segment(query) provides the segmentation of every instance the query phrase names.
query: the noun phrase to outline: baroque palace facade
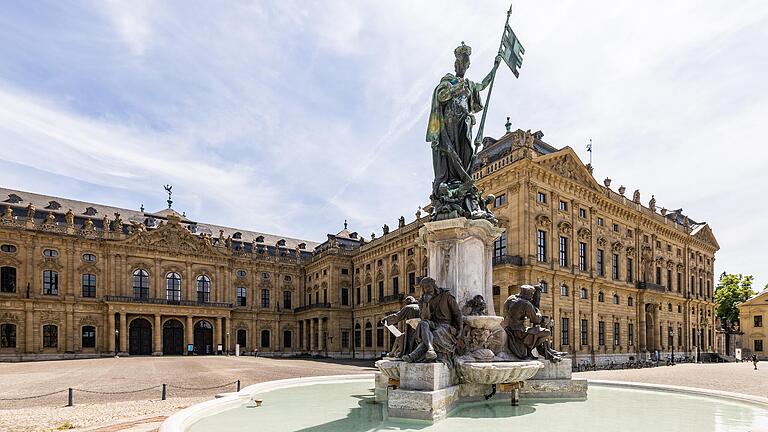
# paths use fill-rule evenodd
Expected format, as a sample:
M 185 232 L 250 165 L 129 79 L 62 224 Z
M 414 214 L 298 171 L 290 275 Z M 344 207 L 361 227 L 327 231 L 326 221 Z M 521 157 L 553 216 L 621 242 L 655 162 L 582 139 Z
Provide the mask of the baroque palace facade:
M 427 272 L 427 258 L 418 243 L 418 229 L 428 218 L 419 211 L 409 224 L 401 217 L 396 227 L 368 240 L 346 228 L 320 243 L 200 223 L 169 209 L 154 213 L 112 207 L 0 188 L 0 361 L 121 355 L 216 354 L 219 349 L 271 355 L 325 355 L 335 357 L 375 358 L 388 351 L 394 340 L 379 321 L 400 308 L 406 295 L 417 295 L 417 280 Z M 497 140 L 486 138 L 474 175 L 478 186 L 495 196 L 494 211 L 505 234 L 495 243 L 493 274 L 496 311 L 521 284 L 543 282 L 542 311 L 552 318 L 555 346 L 581 360 L 624 359 L 654 351 L 684 353 L 713 351 L 714 330 L 713 275 L 714 255 L 719 247 L 709 227 L 675 211 L 640 205 L 639 194 L 626 198 L 623 186 L 614 192 L 608 179 L 600 186 L 569 146 L 558 150 L 542 141 L 543 134 L 517 130 Z

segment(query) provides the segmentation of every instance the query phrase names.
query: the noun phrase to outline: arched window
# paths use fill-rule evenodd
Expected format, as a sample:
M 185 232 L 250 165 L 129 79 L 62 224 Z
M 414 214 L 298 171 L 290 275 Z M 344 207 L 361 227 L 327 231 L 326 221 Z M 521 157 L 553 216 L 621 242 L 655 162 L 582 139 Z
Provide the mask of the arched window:
M 377 340 L 376 341 L 376 346 L 379 347 L 384 347 L 385 343 L 384 339 L 385 337 L 385 333 L 383 325 L 381 322 L 379 322 L 376 331 L 377 331 L 376 336 Z
M 147 271 L 143 269 L 136 269 L 133 273 L 133 295 L 135 299 L 149 299 L 149 275 Z
M 86 297 L 95 298 L 96 296 L 96 275 L 86 273 L 82 275 L 82 297 Z
M 370 322 L 367 322 L 365 326 L 365 347 L 368 348 L 372 347 L 372 326 Z
M 210 279 L 205 275 L 201 275 L 197 277 L 197 301 L 200 303 L 210 303 L 211 286 Z
M 285 290 L 283 294 L 283 308 L 286 309 L 292 309 L 292 292 L 288 290 Z
M 582 287 L 580 290 L 580 299 L 588 299 L 588 293 L 587 289 Z
M 677 307 L 678 313 L 682 313 L 682 306 L 678 304 Z
M 45 270 L 43 273 L 43 295 L 58 295 L 59 287 L 58 272 L 51 270 Z
M 264 308 L 269 308 L 270 304 L 270 293 L 269 289 L 265 288 L 264 287 L 261 291 L 261 307 Z
M 181 278 L 179 274 L 174 272 L 171 272 L 166 275 L 166 299 L 170 301 L 181 301 Z
M 14 267 L 4 266 L 0 268 L 0 292 L 7 293 L 12 293 L 16 292 L 16 268 Z
M 269 348 L 270 346 L 270 331 L 268 330 L 262 330 L 261 333 L 261 347 L 264 348 Z
M 668 307 L 667 308 L 668 312 L 672 312 L 673 310 L 672 304 L 670 303 L 668 303 Z
M 356 323 L 354 329 L 355 348 L 360 348 L 361 346 L 361 327 L 359 323 Z
M 244 329 L 238 329 L 236 335 L 237 343 L 240 347 L 240 350 L 243 351 L 247 345 L 247 331 Z
M 618 294 L 614 294 L 613 297 L 613 304 L 618 305 L 620 304 L 620 298 Z
M 55 325 L 43 325 L 43 348 L 56 348 L 58 345 L 58 327 Z
M 603 292 L 599 292 L 598 295 L 598 302 L 604 302 L 604 294 Z
M 0 324 L 0 348 L 16 348 L 16 325 L 8 323 L 4 324 Z
M 568 287 L 566 284 L 562 284 L 560 287 L 560 295 L 563 296 L 568 296 Z
M 82 326 L 81 348 L 95 348 L 96 344 L 96 328 L 93 326 Z

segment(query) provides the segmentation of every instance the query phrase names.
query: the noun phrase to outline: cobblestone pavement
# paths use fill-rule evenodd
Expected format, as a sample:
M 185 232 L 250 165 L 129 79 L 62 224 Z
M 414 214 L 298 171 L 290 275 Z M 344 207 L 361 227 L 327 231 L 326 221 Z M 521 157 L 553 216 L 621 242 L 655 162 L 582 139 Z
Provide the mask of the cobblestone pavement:
M 680 364 L 644 369 L 612 370 L 605 370 L 574 373 L 574 378 L 608 380 L 673 385 L 724 391 L 747 394 L 764 397 L 768 397 L 768 362 L 760 362 L 756 372 L 751 363 Z
M 213 398 L 215 394 L 235 390 L 233 382 L 239 379 L 242 387 L 259 382 L 295 377 L 365 373 L 373 372 L 373 361 L 328 361 L 296 359 L 274 359 L 262 357 L 125 357 L 96 359 L 0 364 L 0 399 L 34 396 L 72 388 L 102 393 L 74 392 L 74 407 L 66 407 L 67 395 L 65 391 L 46 397 L 15 401 L 0 401 L 0 431 L 47 431 L 59 428 L 81 428 L 108 424 L 138 417 L 156 418 L 169 415 L 184 407 Z M 168 384 L 168 400 L 161 401 L 161 383 Z M 101 394 L 146 389 L 151 389 L 129 394 Z M 206 391 L 190 389 L 227 385 Z M 108 430 L 127 430 L 119 427 L 112 427 Z

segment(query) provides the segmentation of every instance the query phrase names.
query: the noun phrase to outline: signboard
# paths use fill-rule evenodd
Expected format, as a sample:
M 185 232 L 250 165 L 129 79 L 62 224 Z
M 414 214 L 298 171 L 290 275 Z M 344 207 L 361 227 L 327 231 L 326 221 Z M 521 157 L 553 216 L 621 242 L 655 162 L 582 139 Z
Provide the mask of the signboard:
M 194 350 L 194 344 L 189 344 L 188 343 L 187 348 L 188 353 L 192 353 Z
M 743 360 L 742 353 L 742 349 L 740 348 L 735 348 L 735 355 L 736 359 L 740 361 Z
M 217 354 L 222 354 L 223 350 L 223 346 L 222 344 L 218 344 L 217 347 Z

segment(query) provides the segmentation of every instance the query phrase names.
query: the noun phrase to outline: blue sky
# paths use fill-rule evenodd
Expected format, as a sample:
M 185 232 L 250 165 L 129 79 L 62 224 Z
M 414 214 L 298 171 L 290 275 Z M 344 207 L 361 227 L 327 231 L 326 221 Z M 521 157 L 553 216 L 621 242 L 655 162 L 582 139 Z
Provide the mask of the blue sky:
M 481 79 L 492 64 L 508 4 L 504 1 L 364 1 L 154 2 L 137 0 L 81 2 L 0 2 L 0 185 L 14 188 L 132 208 L 163 209 L 166 197 L 161 185 L 173 183 L 175 207 L 198 220 L 317 240 L 340 229 L 344 219 L 365 236 L 404 215 L 412 221 L 417 206 L 426 202 L 432 173 L 428 144 L 424 142 L 427 109 L 433 86 L 453 65 L 453 48 L 463 40 L 474 48 L 470 78 Z M 595 178 L 641 191 L 644 202 L 654 193 L 660 207 L 681 208 L 694 219 L 709 221 L 721 245 L 715 270 L 755 274 L 758 287 L 768 282 L 765 253 L 768 173 L 767 128 L 768 6 L 764 1 L 524 1 L 516 1 L 511 24 L 527 49 L 519 80 L 503 69 L 496 82 L 486 125 L 487 135 L 501 136 L 506 115 L 516 128 L 544 131 L 546 141 L 558 147 L 571 146 L 586 160 L 584 148 L 590 137 L 594 143 Z

